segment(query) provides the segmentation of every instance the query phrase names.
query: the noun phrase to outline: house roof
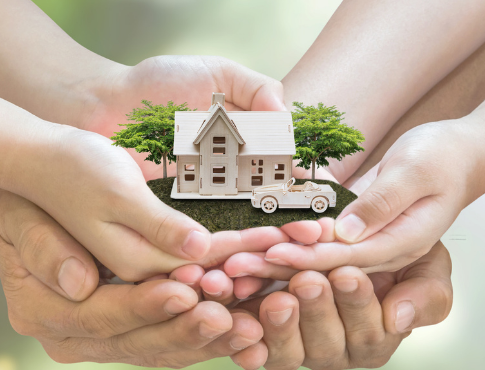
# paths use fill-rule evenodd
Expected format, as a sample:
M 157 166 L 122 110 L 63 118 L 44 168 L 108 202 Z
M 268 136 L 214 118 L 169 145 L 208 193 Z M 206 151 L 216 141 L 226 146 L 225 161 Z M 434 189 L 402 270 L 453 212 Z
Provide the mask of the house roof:
M 229 118 L 225 109 L 220 103 L 215 103 L 209 110 L 210 114 L 203 122 L 197 133 L 197 136 L 194 141 L 194 144 L 199 144 L 202 139 L 209 130 L 212 125 L 216 120 L 218 116 L 221 116 L 229 129 L 235 137 L 239 144 L 245 144 L 245 142 L 238 131 L 238 129 L 233 121 Z
M 223 109 L 228 118 L 231 120 L 234 127 L 245 144 L 241 145 L 239 155 L 243 156 L 256 155 L 292 155 L 296 154 L 291 112 L 275 112 L 271 111 L 267 112 L 247 111 L 227 111 Z M 174 155 L 199 155 L 199 147 L 193 142 L 200 142 L 199 136 L 203 134 L 204 130 L 211 127 L 207 124 L 209 120 L 214 117 L 216 111 L 222 111 L 211 109 L 211 111 L 181 111 L 175 112 L 175 122 Z

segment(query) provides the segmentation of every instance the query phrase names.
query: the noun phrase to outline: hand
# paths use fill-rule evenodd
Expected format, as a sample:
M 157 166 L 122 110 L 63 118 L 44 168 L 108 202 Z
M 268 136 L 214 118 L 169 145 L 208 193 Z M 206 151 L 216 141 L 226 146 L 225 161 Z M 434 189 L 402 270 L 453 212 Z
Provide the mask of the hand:
M 359 181 L 350 189 L 358 193 L 372 183 L 355 201 L 346 207 L 336 221 L 335 236 L 340 242 L 334 242 L 332 238 L 305 246 L 286 243 L 269 249 L 264 256 L 266 261 L 299 270 L 312 270 L 323 271 L 346 265 L 362 267 L 366 273 L 381 271 L 395 271 L 407 265 L 427 253 L 454 221 L 462 209 L 484 192 L 483 179 L 483 150 L 480 143 L 475 139 L 483 129 L 483 124 L 472 115 L 456 121 L 446 121 L 423 125 L 411 130 L 397 140 L 384 157 L 379 166 Z M 298 223 L 287 225 L 285 232 L 297 239 L 302 238 L 296 228 L 302 226 Z M 314 222 L 312 228 L 319 229 Z
M 19 125 L 10 125 L 0 119 L 0 129 L 5 135 L 0 136 L 0 155 L 5 155 L 0 171 L 0 187 L 20 195 L 41 207 L 71 235 L 120 278 L 127 281 L 138 281 L 160 273 L 169 272 L 182 265 L 194 262 L 208 268 L 219 264 L 232 254 L 243 250 L 258 251 L 265 250 L 276 243 L 287 241 L 287 237 L 276 228 L 264 228 L 235 232 L 223 232 L 212 235 L 202 226 L 185 215 L 167 206 L 156 197 L 148 187 L 138 166 L 124 150 L 112 146 L 110 141 L 97 134 L 43 121 L 5 102 L 0 100 L 3 114 Z M 23 132 L 29 132 L 28 140 Z
M 290 280 L 289 292 L 276 292 L 266 298 L 247 302 L 240 305 L 258 313 L 264 331 L 264 340 L 269 354 L 265 369 L 296 369 L 303 365 L 313 370 L 381 367 L 387 362 L 402 340 L 415 328 L 435 324 L 445 319 L 449 313 L 452 304 L 451 263 L 448 252 L 439 242 L 429 253 L 411 265 L 395 273 L 376 273 L 368 276 L 356 267 L 342 267 L 332 271 L 327 278 L 318 272 L 310 271 L 300 272 Z M 232 355 L 233 361 L 247 369 L 252 362 L 249 351 Z M 261 353 L 265 350 L 258 346 L 250 350 Z
M 32 336 L 39 340 L 49 356 L 59 363 L 88 362 L 120 362 L 143 366 L 180 368 L 216 357 L 233 355 L 241 351 L 250 350 L 251 346 L 258 343 L 263 335 L 261 325 L 250 315 L 239 310 L 230 313 L 218 303 L 204 302 L 197 304 L 198 298 L 194 291 L 183 284 L 169 280 L 150 281 L 137 286 L 129 285 L 105 285 L 100 287 L 85 301 L 78 303 L 66 299 L 43 284 L 26 269 L 21 256 L 24 252 L 3 239 L 4 233 L 4 228 L 0 240 L 0 276 L 7 301 L 11 325 L 19 334 Z M 50 234 L 40 232 L 48 225 L 36 227 L 47 243 L 40 237 L 38 247 L 50 247 L 45 251 L 48 258 L 58 251 L 66 255 L 64 248 L 73 242 L 54 224 L 50 224 Z M 33 262 L 29 254 L 25 254 L 28 264 Z M 267 360 L 263 358 L 255 365 L 260 366 Z M 27 242 L 31 234 L 27 232 L 25 237 Z M 54 287 L 57 292 L 60 287 Z M 23 246 L 28 248 L 28 243 Z
M 286 110 L 283 100 L 283 89 L 280 82 L 225 58 L 209 56 L 159 56 L 145 60 L 133 67 L 120 68 L 119 65 L 113 64 L 113 73 L 107 73 L 107 78 L 98 80 L 100 85 L 95 88 L 98 101 L 94 109 L 88 103 L 81 128 L 111 137 L 115 131 L 120 131 L 119 124 L 126 123 L 126 114 L 136 107 L 140 106 L 142 99 L 149 100 L 157 104 L 166 104 L 169 100 L 179 104 L 187 102 L 190 109 L 197 109 L 205 111 L 210 107 L 212 92 L 222 92 L 226 94 L 226 110 Z M 147 154 L 138 154 L 133 150 L 128 151 L 137 162 L 147 180 L 162 177 L 162 167 L 144 160 Z M 169 176 L 175 176 L 175 167 L 169 172 Z

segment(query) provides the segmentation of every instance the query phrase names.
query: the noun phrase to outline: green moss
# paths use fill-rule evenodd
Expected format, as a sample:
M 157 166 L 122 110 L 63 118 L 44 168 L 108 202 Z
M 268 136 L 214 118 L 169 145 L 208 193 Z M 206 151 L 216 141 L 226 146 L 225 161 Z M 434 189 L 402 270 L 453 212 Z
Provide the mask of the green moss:
M 182 212 L 199 222 L 211 232 L 215 232 L 225 230 L 239 230 L 253 227 L 266 226 L 281 226 L 292 221 L 307 220 L 316 220 L 322 217 L 331 217 L 335 219 L 348 204 L 355 200 L 357 196 L 342 186 L 331 181 L 321 180 L 313 181 L 320 184 L 329 184 L 337 194 L 337 205 L 333 208 L 329 208 L 322 214 L 317 214 L 311 209 L 278 209 L 272 214 L 265 214 L 262 210 L 252 207 L 250 200 L 175 200 L 170 197 L 174 178 L 152 180 L 147 184 L 157 197 L 169 206 Z M 303 184 L 306 180 L 296 180 L 296 184 Z

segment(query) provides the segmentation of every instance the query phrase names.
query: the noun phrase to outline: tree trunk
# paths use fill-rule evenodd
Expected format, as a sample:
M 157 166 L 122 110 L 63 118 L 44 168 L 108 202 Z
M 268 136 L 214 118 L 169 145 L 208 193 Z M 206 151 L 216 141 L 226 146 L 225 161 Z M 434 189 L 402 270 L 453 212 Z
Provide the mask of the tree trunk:
M 163 178 L 167 178 L 167 154 L 163 154 Z
M 314 158 L 312 161 L 312 180 L 315 180 L 316 163 L 316 161 Z

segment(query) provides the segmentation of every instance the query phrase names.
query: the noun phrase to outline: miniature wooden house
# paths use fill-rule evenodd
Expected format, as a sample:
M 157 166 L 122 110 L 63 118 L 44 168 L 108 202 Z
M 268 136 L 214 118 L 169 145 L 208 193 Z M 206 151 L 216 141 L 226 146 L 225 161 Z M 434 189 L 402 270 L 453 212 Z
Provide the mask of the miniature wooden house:
M 244 192 L 250 193 L 255 187 L 288 181 L 291 177 L 292 159 L 295 152 L 295 146 L 291 112 L 284 112 L 226 111 L 224 106 L 225 98 L 224 94 L 214 93 L 209 111 L 181 111 L 175 113 L 175 122 L 174 153 L 177 157 L 177 176 L 172 197 L 177 198 L 195 198 L 207 196 L 223 196 L 232 197 Z

